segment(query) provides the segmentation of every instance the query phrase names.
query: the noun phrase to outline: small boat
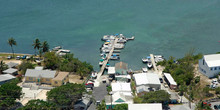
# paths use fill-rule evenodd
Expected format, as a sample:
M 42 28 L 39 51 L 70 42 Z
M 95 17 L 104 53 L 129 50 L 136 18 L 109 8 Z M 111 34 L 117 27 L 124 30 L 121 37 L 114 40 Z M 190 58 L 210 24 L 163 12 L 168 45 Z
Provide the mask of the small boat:
M 113 53 L 113 55 L 121 56 L 120 55 L 120 53 Z
M 142 67 L 142 70 L 145 74 L 148 70 L 148 68 L 144 67 L 143 69 Z
M 149 56 L 145 57 L 147 58 L 142 58 L 142 62 L 145 63 L 150 62 L 151 61 L 151 57 Z
M 116 55 L 113 55 L 109 58 L 112 60 L 119 60 L 120 58 L 120 57 Z
M 99 65 L 102 66 L 104 62 L 104 59 L 100 59 Z
M 152 63 L 150 62 L 148 62 L 147 65 L 149 69 L 153 67 Z
M 127 40 L 134 40 L 135 38 L 133 35 L 131 38 L 127 38 Z
M 111 64 L 107 63 L 105 68 L 108 69 L 109 66 L 110 68 L 110 65 Z

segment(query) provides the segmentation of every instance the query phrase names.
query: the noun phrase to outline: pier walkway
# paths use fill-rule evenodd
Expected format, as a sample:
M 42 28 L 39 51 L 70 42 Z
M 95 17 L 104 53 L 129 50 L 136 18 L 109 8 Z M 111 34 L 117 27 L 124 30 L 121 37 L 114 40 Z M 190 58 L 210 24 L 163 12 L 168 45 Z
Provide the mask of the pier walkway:
M 157 67 L 155 63 L 154 55 L 152 54 L 150 54 L 152 65 L 153 63 L 153 67 L 156 73 L 158 73 L 158 71 Z
M 97 80 L 96 78 L 94 86 L 97 87 L 98 87 L 100 82 L 102 81 L 101 78 L 102 75 L 105 69 L 106 65 L 108 62 L 113 53 L 116 42 L 117 44 L 118 38 L 116 37 L 112 45 L 112 48 L 108 55 L 101 68 L 97 75 Z

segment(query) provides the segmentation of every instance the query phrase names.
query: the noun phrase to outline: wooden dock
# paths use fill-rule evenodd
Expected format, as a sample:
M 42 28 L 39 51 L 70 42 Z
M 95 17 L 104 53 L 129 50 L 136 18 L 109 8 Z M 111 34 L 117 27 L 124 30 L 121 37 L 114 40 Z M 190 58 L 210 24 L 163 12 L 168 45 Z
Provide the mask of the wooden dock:
M 113 53 L 114 49 L 114 45 L 117 43 L 118 39 L 117 37 L 116 37 L 112 45 L 112 48 L 108 55 L 101 68 L 97 75 L 97 81 L 99 82 L 103 81 L 100 79 L 106 67 L 106 65 L 108 62 Z
M 154 56 L 153 54 L 150 54 L 152 65 L 153 63 L 153 67 L 156 73 L 158 73 L 158 71 L 157 67 L 155 63 Z

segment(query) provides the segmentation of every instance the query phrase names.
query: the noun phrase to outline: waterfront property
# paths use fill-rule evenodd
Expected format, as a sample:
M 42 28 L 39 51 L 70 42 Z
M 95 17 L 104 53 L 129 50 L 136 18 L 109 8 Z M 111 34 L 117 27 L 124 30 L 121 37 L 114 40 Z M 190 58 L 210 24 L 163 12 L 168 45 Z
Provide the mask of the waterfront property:
M 128 110 L 162 110 L 162 104 L 160 103 L 146 103 L 144 104 L 129 104 L 128 106 Z
M 158 74 L 154 73 L 137 73 L 139 74 L 135 74 L 133 75 L 135 80 L 136 88 L 137 93 L 146 92 L 158 90 L 162 89 L 161 88 L 161 83 L 160 83 Z
M 26 73 L 25 74 L 25 82 L 30 82 L 38 84 L 38 85 L 45 84 L 51 85 L 57 87 L 55 86 L 60 86 L 68 82 L 69 82 L 69 73 L 67 72 L 60 72 L 48 70 L 31 69 L 30 69 L 27 69 Z
M 210 54 L 208 55 L 204 55 L 202 59 L 199 60 L 199 71 L 203 74 L 209 78 L 212 78 L 216 76 L 220 73 L 220 54 Z
M 164 73 L 164 79 L 167 83 L 169 85 L 170 89 L 176 89 L 177 88 L 177 84 L 171 75 L 172 74 L 166 73 Z
M 0 85 L 1 85 L 12 80 L 16 78 L 16 77 L 13 76 L 9 74 L 3 74 L 1 75 L 0 76 Z

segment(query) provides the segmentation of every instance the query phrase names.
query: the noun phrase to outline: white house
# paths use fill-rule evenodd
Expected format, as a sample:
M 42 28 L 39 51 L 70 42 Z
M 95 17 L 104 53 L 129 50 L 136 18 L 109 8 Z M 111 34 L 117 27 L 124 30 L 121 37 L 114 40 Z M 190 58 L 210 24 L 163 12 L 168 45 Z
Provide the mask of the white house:
M 158 74 L 154 73 L 137 73 L 139 74 L 135 74 L 133 75 L 135 80 L 137 93 L 143 92 L 145 92 L 143 91 L 148 92 L 154 89 L 155 90 L 159 90 L 161 87 L 161 83 L 160 83 Z
M 212 54 L 208 55 L 204 55 L 202 59 L 199 60 L 199 71 L 206 76 L 210 78 L 214 77 L 220 73 L 220 54 Z
M 0 76 L 0 85 L 1 85 L 12 80 L 16 78 L 16 77 L 13 76 L 9 74 L 3 74 L 1 75 Z
M 128 106 L 128 110 L 162 110 L 162 104 L 160 103 L 147 103 L 145 104 L 129 104 Z

